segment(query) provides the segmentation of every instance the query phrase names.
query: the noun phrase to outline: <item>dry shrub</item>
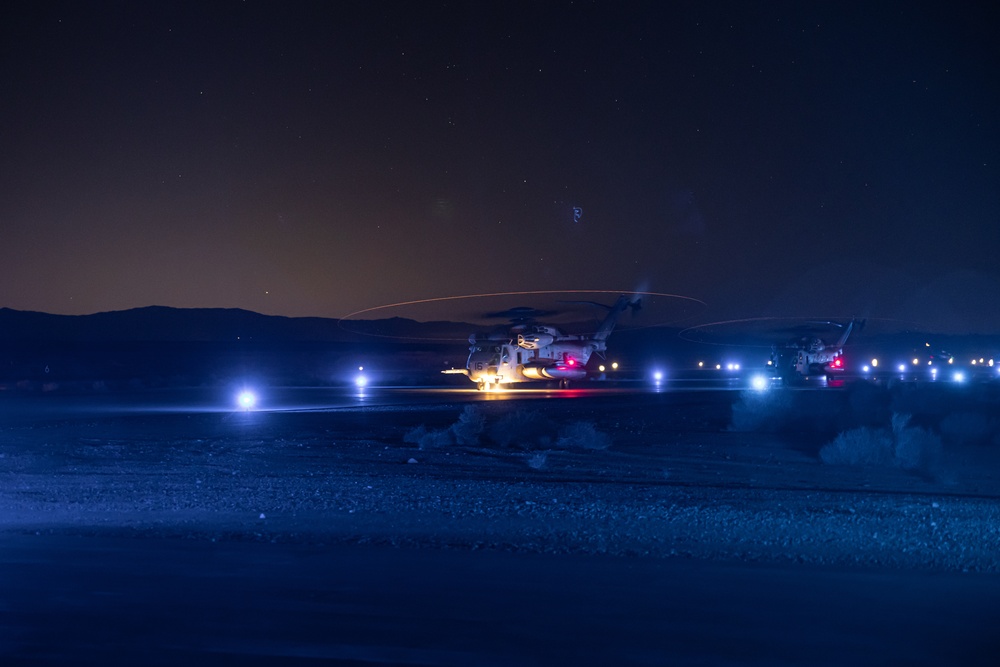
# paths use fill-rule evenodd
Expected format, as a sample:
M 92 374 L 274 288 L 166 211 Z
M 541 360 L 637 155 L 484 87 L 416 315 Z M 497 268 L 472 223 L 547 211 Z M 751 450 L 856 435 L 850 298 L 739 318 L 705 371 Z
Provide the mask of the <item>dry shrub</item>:
M 446 429 L 429 430 L 421 424 L 404 435 L 404 441 L 416 444 L 422 450 L 435 449 L 454 445 L 473 446 L 479 443 L 479 439 L 485 428 L 485 417 L 480 410 L 473 406 L 466 406 L 460 415 L 457 422 Z
M 561 428 L 556 445 L 559 448 L 567 449 L 580 448 L 594 450 L 601 450 L 609 448 L 611 444 L 611 438 L 606 434 L 597 430 L 591 422 L 575 422 Z
M 894 444 L 891 432 L 886 429 L 875 429 L 867 427 L 862 427 L 840 433 L 834 440 L 820 450 L 820 458 L 825 464 L 859 466 L 890 466 L 894 457 Z
M 885 467 L 894 467 L 928 476 L 935 476 L 940 464 L 942 448 L 941 438 L 927 429 L 910 425 L 910 415 L 893 414 L 891 428 L 877 428 L 863 427 L 842 432 L 835 439 L 820 450 L 820 458 L 824 463 L 838 465 Z

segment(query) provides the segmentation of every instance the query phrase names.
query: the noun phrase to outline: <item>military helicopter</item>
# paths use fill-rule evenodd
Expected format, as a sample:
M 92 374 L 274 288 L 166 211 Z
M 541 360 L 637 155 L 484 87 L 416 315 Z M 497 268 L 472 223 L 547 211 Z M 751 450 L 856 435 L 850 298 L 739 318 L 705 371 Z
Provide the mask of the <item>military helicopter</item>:
M 552 326 L 533 324 L 527 321 L 537 312 L 527 309 L 517 308 L 504 312 L 517 322 L 509 331 L 472 334 L 469 338 L 470 352 L 465 369 L 444 369 L 444 374 L 464 374 L 482 390 L 499 388 L 507 384 L 534 381 L 558 381 L 560 388 L 568 388 L 570 381 L 585 379 L 588 374 L 586 367 L 593 353 L 603 354 L 606 350 L 606 341 L 614 328 L 621 313 L 627 309 L 640 310 L 641 299 L 633 300 L 622 294 L 612 306 L 590 302 L 585 303 L 607 308 L 609 312 L 592 335 L 578 335 L 566 334 Z
M 864 325 L 863 321 L 852 320 L 846 326 L 835 322 L 816 323 L 825 326 L 831 326 L 844 329 L 843 333 L 835 343 L 829 344 L 817 336 L 811 335 L 800 336 L 789 341 L 782 347 L 774 346 L 767 365 L 781 371 L 787 369 L 802 377 L 813 376 L 829 376 L 844 372 L 843 348 L 855 327 L 859 329 Z

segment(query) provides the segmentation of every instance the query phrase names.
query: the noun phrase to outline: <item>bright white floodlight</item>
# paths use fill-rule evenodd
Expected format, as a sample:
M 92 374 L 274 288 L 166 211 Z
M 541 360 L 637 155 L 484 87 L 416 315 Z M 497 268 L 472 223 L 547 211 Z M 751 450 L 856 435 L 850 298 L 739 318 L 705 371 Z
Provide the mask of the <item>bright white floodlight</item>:
M 256 394 L 249 390 L 242 390 L 237 397 L 237 402 L 241 409 L 249 411 L 255 407 L 257 400 Z

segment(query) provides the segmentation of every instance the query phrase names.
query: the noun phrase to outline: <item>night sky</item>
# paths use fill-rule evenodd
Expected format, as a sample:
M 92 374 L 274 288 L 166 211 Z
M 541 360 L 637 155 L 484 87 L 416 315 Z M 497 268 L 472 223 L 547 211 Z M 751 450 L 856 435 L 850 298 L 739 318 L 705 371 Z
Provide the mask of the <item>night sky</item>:
M 78 315 L 150 305 L 243 308 L 274 315 L 337 317 L 359 309 L 413 299 L 519 290 L 639 290 L 681 294 L 706 301 L 705 320 L 768 316 L 896 318 L 946 332 L 1000 333 L 1000 63 L 990 3 L 810 3 L 378 2 L 20 3 L 4 11 L 0 44 L 0 306 Z

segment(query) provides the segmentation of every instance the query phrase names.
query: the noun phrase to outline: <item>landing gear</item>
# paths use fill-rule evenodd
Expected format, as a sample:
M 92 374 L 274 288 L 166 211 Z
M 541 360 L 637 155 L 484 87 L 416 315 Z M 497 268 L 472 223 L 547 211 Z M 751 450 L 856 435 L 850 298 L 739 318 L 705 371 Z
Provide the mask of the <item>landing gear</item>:
M 562 389 L 569 389 L 569 380 L 567 379 L 561 379 L 559 382 L 559 388 Z

